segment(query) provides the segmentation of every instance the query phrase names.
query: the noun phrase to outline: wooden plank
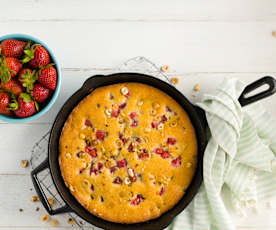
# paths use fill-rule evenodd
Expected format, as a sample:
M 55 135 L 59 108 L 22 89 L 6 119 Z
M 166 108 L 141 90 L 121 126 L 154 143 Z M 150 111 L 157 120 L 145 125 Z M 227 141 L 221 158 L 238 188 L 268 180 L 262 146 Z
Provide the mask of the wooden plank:
M 266 0 L 262 1 L 256 0 L 242 0 L 244 1 L 234 0 L 230 1 L 226 0 L 213 0 L 212 2 L 200 0 L 191 1 L 187 0 L 174 0 L 173 2 L 161 0 L 133 0 L 130 5 L 128 0 L 123 0 L 112 1 L 104 0 L 96 0 L 92 1 L 86 0 L 80 1 L 70 1 L 62 0 L 58 1 L 52 0 L 43 1 L 39 0 L 28 0 L 26 1 L 14 0 L 12 5 L 5 1 L 1 6 L 3 10 L 0 16 L 0 20 L 5 21 L 66 21 L 103 20 L 115 20 L 119 21 L 124 20 L 149 21 L 163 21 L 163 20 L 178 21 L 249 21 L 247 20 L 258 21 L 275 20 L 276 16 L 276 4 L 274 0 Z
M 1 31 L 1 35 L 17 32 L 31 34 L 46 42 L 55 52 L 63 68 L 94 68 L 109 69 L 120 64 L 127 59 L 139 55 L 144 55 L 156 63 L 173 63 L 173 68 L 180 72 L 276 72 L 276 39 L 271 34 L 275 27 L 274 21 L 270 22 L 241 22 L 237 23 L 233 22 L 153 22 L 149 23 L 145 22 L 96 22 L 90 21 L 78 22 L 24 22 L 16 21 L 14 22 L 0 22 Z
M 62 88 L 61 93 L 57 101 L 51 110 L 41 118 L 31 123 L 21 124 L 14 124 L 0 123 L 0 132 L 4 134 L 0 139 L 0 153 L 5 155 L 4 160 L 0 161 L 0 174 L 15 174 L 17 173 L 24 174 L 25 170 L 20 167 L 20 161 L 23 159 L 29 159 L 31 149 L 35 142 L 39 140 L 45 132 L 46 133 L 51 127 L 51 125 L 54 120 L 56 115 L 63 104 L 70 95 L 79 88 L 87 77 L 93 75 L 93 72 L 86 71 L 82 72 L 68 71 L 70 72 L 64 72 L 64 78 Z M 198 102 L 204 93 L 213 91 L 219 83 L 224 77 L 236 77 L 248 84 L 258 79 L 263 76 L 270 74 L 268 73 L 248 73 L 244 74 L 240 73 L 225 74 L 196 73 L 191 74 L 175 75 L 179 77 L 180 81 L 176 87 L 194 103 Z M 276 103 L 275 96 L 269 97 L 271 98 L 264 99 L 263 103 L 265 107 L 272 115 L 276 116 Z M 197 94 L 193 90 L 193 86 L 197 83 L 201 84 L 201 89 Z M 171 76 L 175 76 L 173 73 Z
M 45 212 L 40 202 L 34 203 L 30 201 L 31 196 L 36 194 L 33 189 L 31 192 L 32 184 L 29 175 L 20 176 L 22 175 L 0 175 L 0 229 L 46 229 L 50 229 L 50 223 L 42 223 L 40 219 Z M 275 223 L 276 213 L 276 201 L 274 201 L 271 208 L 267 208 L 264 203 L 261 208 L 260 214 L 252 213 L 246 218 L 235 218 L 235 223 L 238 227 L 238 229 L 275 229 L 276 227 Z M 64 227 L 59 229 L 67 229 L 70 227 L 67 222 L 68 218 L 66 215 L 59 215 L 52 218 L 57 219 L 60 223 L 59 227 Z M 40 211 L 36 211 L 36 207 L 40 207 Z M 24 212 L 18 212 L 21 207 Z
M 210 92 L 216 88 L 216 87 L 224 77 L 234 77 L 240 79 L 248 84 L 264 76 L 269 75 L 276 77 L 276 73 L 271 72 L 257 73 L 178 73 L 173 71 L 168 75 L 171 77 L 177 77 L 180 79 L 179 83 L 176 87 L 189 99 L 193 102 L 199 101 L 201 97 L 199 96 L 205 93 Z M 63 71 L 62 76 L 62 84 L 60 94 L 56 102 L 50 110 L 50 111 L 40 118 L 27 124 L 39 123 L 40 124 L 46 124 L 50 125 L 54 120 L 58 112 L 67 99 L 77 90 L 79 89 L 86 79 L 92 76 L 99 74 L 106 74 L 115 73 L 119 70 L 114 69 L 109 71 L 81 70 L 74 71 L 70 70 Z M 266 100 L 266 107 L 272 114 L 276 114 L 276 102 L 273 96 Z M 201 91 L 197 95 L 197 97 L 193 97 L 193 87 L 197 82 L 201 84 Z M 0 121 L 2 124 L 5 122 Z M 175 68 L 172 66 L 173 70 Z

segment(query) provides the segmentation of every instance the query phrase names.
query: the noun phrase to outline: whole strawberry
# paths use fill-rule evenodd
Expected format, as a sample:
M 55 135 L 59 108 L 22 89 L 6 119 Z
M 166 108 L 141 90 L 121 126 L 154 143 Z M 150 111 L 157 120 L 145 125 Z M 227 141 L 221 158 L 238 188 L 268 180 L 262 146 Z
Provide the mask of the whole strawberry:
M 39 82 L 46 87 L 52 90 L 54 90 L 56 89 L 57 79 L 57 72 L 55 68 L 51 65 L 49 65 L 43 68 L 38 71 L 38 78 L 37 76 L 38 82 Z
M 48 98 L 50 95 L 51 91 L 49 89 L 38 83 L 37 82 L 34 86 L 32 93 L 33 98 L 38 102 L 41 103 L 48 99 Z
M 1 54 L 6 57 L 11 57 L 20 58 L 22 56 L 25 45 L 26 47 L 26 42 L 13 39 L 8 39 L 1 42 Z
M 18 80 L 14 79 L 12 79 L 10 80 L 4 84 L 1 84 L 0 87 L 5 90 L 8 91 L 10 91 L 13 95 L 18 96 L 25 91 L 24 90 L 24 89 Z
M 11 57 L 0 57 L 0 79 L 2 83 L 5 83 L 11 79 L 12 77 L 16 76 L 18 72 L 22 69 L 22 65 L 20 61 L 18 59 Z
M 18 110 L 17 108 L 14 112 L 16 116 L 22 118 L 29 117 L 36 113 L 38 110 L 37 106 L 38 107 L 37 103 L 35 103 L 34 99 L 33 101 L 30 95 L 25 93 L 21 93 L 19 97 L 18 98 Z
M 20 82 L 21 82 L 23 87 L 25 87 L 27 92 L 29 93 L 34 87 L 34 83 L 37 79 L 35 72 L 35 71 L 32 70 L 28 68 L 26 68 L 22 69 L 19 73 L 19 77 L 18 78 Z
M 9 95 L 7 94 L 9 93 L 4 92 L 0 92 L 0 114 L 9 115 L 13 114 L 12 113 L 10 109 L 9 111 L 9 105 L 11 101 L 11 99 Z
M 29 66 L 32 68 L 40 68 L 40 67 L 48 65 L 50 62 L 50 56 L 47 50 L 42 46 L 38 44 L 31 45 L 29 44 L 25 46 L 24 53 L 25 55 L 22 61 L 22 63 L 29 63 Z

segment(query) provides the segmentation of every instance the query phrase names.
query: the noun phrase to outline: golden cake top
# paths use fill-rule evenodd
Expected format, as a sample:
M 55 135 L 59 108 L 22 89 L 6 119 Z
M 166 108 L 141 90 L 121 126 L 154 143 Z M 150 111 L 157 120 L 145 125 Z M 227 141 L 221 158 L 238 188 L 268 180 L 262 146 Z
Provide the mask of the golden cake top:
M 178 103 L 165 93 L 153 87 L 138 83 L 124 83 L 102 87 L 95 90 L 78 104 L 66 121 L 60 139 L 60 148 L 59 163 L 65 183 L 78 201 L 91 213 L 109 221 L 121 223 L 134 223 L 146 221 L 157 217 L 171 208 L 180 200 L 191 181 L 196 167 L 197 143 L 194 129 L 187 114 Z

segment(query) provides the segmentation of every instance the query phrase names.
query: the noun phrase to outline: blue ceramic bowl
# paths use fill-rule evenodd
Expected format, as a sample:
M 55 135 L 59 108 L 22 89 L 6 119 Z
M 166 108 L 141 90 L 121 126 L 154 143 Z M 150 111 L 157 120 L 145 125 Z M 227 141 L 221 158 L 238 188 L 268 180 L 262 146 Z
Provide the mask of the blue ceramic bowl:
M 51 57 L 51 63 L 54 63 L 57 71 L 57 86 L 54 92 L 51 97 L 48 101 L 46 105 L 38 112 L 30 117 L 24 118 L 11 117 L 3 115 L 0 114 L 0 119 L 6 122 L 13 123 L 22 123 L 34 120 L 40 117 L 48 111 L 55 102 L 60 91 L 61 81 L 61 69 L 59 63 L 54 54 L 48 46 L 43 42 L 36 38 L 29 35 L 21 34 L 9 34 L 11 35 L 7 35 L 0 37 L 0 42 L 7 39 L 15 39 L 25 41 L 33 41 L 31 42 L 40 44 L 47 49 Z

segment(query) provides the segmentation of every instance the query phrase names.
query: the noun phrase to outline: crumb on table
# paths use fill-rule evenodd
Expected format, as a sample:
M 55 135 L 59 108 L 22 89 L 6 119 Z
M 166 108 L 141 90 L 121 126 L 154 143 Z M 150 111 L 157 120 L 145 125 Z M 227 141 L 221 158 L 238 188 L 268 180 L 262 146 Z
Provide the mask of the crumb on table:
M 199 91 L 200 89 L 200 87 L 199 83 L 196 83 L 194 87 L 194 91 Z
M 28 160 L 22 160 L 21 163 L 21 167 L 24 168 L 28 167 L 28 163 L 29 165 Z
M 32 202 L 38 202 L 39 200 L 40 199 L 36 196 L 32 196 L 31 199 Z
M 68 224 L 73 225 L 75 224 L 74 220 L 71 218 L 68 219 Z
M 179 83 L 179 78 L 175 77 L 173 78 L 171 78 L 171 83 L 175 85 Z
M 170 68 L 168 65 L 165 65 L 161 67 L 161 71 L 164 72 L 168 72 Z
M 58 220 L 54 219 L 51 221 L 51 225 L 54 227 L 55 227 L 59 224 Z
M 275 38 L 276 36 L 276 31 L 272 31 L 274 32 L 272 33 Z
M 21 208 L 20 207 L 19 212 L 23 212 L 23 209 Z
M 41 221 L 44 222 L 48 222 L 50 218 L 51 217 L 47 214 L 46 214 L 42 216 Z

